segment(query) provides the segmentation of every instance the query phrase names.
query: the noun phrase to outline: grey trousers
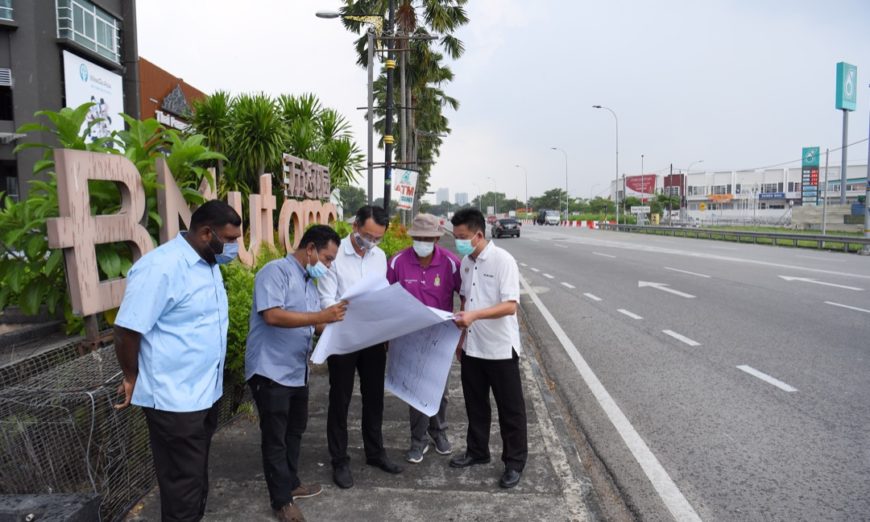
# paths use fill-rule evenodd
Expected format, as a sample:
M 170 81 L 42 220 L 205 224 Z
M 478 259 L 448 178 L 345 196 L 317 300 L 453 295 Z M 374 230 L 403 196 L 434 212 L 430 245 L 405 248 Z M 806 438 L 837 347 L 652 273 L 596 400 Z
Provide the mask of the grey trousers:
M 442 433 L 446 432 L 448 428 L 448 424 L 446 414 L 448 399 L 447 389 L 445 388 L 440 404 L 439 409 L 435 416 L 429 417 L 412 407 L 409 407 L 409 413 L 411 433 L 411 443 L 412 447 L 421 447 L 427 444 L 426 437 L 427 433 L 433 438 Z

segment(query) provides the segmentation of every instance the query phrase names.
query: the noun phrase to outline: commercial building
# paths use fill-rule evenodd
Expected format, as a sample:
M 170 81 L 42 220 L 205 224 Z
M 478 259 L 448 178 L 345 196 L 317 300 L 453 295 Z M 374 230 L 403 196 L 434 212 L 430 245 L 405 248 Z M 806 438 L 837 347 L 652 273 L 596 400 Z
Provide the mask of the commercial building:
M 0 0 L 0 190 L 15 198 L 26 197 L 34 163 L 42 157 L 42 151 L 32 149 L 13 155 L 13 148 L 26 137 L 16 131 L 21 125 L 34 121 L 34 113 L 40 110 L 57 110 L 91 101 L 95 104 L 89 117 L 103 120 L 92 129 L 93 136 L 106 136 L 113 130 L 124 129 L 120 112 L 139 118 L 136 17 L 134 0 Z M 44 133 L 35 133 L 27 138 L 51 143 L 52 135 Z
M 140 115 L 141 119 L 154 118 L 166 127 L 184 131 L 188 128 L 191 112 L 191 102 L 206 96 L 203 92 L 188 84 L 182 79 L 161 68 L 141 56 L 138 63 L 140 83 Z
M 685 201 L 689 216 L 701 220 L 714 216 L 725 218 L 764 218 L 771 220 L 782 218 L 793 207 L 807 205 L 821 205 L 827 196 L 829 204 L 839 204 L 840 188 L 840 166 L 829 166 L 826 174 L 823 166 L 819 172 L 818 197 L 808 202 L 805 194 L 802 194 L 802 167 L 738 171 L 695 172 L 665 176 L 647 175 L 627 176 L 620 179 L 618 197 L 621 202 L 626 197 L 649 198 L 652 192 L 682 195 L 685 191 Z M 865 194 L 867 179 L 867 169 L 866 165 L 848 165 L 846 193 L 847 204 L 854 203 Z M 610 182 L 611 198 L 617 184 Z
M 438 188 L 436 194 L 436 204 L 440 204 L 445 201 L 449 202 L 450 198 L 450 193 L 449 188 Z
M 455 204 L 459 206 L 463 206 L 467 205 L 469 201 L 468 194 L 469 193 L 461 192 L 455 194 Z

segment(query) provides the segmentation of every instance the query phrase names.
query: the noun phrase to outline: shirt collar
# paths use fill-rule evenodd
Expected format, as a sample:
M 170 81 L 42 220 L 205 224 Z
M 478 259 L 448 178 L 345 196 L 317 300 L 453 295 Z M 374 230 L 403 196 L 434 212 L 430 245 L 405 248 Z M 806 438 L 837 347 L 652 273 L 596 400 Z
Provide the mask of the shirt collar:
M 181 231 L 176 238 L 176 242 L 178 243 L 178 247 L 181 251 L 183 257 L 191 267 L 200 261 L 207 263 L 192 247 L 188 242 L 186 238 L 187 231 Z
M 478 261 L 485 260 L 488 256 L 489 254 L 492 250 L 494 246 L 494 242 L 493 240 L 489 240 L 487 245 L 481 252 L 477 257 L 478 258 L 474 261 Z
M 293 254 L 286 254 L 285 258 L 291 266 L 291 269 L 295 268 L 299 272 L 304 276 L 307 275 L 307 271 Z

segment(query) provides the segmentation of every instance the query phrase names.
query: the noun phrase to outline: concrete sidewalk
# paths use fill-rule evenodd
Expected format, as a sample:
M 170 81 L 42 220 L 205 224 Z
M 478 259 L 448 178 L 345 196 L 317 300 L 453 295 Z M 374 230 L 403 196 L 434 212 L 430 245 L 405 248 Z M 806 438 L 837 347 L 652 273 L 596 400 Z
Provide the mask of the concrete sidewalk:
M 491 441 L 492 464 L 454 470 L 448 466 L 450 457 L 437 455 L 432 446 L 421 464 L 408 464 L 403 458 L 409 444 L 408 406 L 390 393 L 386 393 L 383 432 L 388 455 L 406 469 L 401 475 L 391 475 L 365 464 L 360 431 L 360 397 L 357 387 L 349 414 L 349 450 L 355 486 L 345 491 L 333 485 L 325 432 L 328 390 L 327 365 L 313 367 L 310 383 L 310 415 L 300 458 L 300 477 L 304 483 L 318 482 L 324 487 L 321 496 L 298 500 L 298 505 L 308 520 L 354 521 L 359 520 L 450 520 L 583 521 L 597 518 L 588 505 L 596 503 L 591 488 L 535 359 L 535 346 L 523 327 L 525 353 L 521 360 L 528 420 L 529 458 L 520 484 L 512 490 L 499 489 L 498 482 L 504 468 L 500 460 L 501 444 L 494 402 Z M 215 435 L 210 458 L 210 491 L 205 521 L 259 521 L 273 520 L 262 470 L 257 419 L 250 416 L 241 416 Z M 467 423 L 461 387 L 459 364 L 454 361 L 449 382 L 450 401 L 448 406 L 449 434 L 455 453 L 464 452 Z M 127 521 L 159 520 L 159 493 L 155 487 L 128 515 Z

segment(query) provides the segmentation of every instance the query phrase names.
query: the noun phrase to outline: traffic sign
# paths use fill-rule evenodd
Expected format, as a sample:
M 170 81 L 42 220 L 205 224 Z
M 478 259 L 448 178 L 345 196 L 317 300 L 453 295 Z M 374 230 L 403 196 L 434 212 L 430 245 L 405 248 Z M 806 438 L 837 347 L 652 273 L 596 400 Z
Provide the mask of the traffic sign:
M 651 207 L 649 206 L 632 206 L 630 210 L 631 214 L 651 213 Z

